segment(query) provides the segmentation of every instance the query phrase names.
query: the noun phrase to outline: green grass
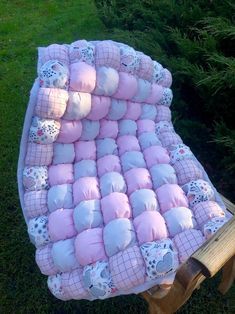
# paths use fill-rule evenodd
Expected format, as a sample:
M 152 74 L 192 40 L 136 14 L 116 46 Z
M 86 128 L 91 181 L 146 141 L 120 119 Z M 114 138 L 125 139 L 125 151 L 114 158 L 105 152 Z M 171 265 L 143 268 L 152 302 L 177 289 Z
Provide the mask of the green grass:
M 147 307 L 144 301 L 136 296 L 129 296 L 93 302 L 81 301 L 70 301 L 65 303 L 54 298 L 49 292 L 46 285 L 46 277 L 41 275 L 34 261 L 34 248 L 29 241 L 19 202 L 17 188 L 16 173 L 19 145 L 25 112 L 31 86 L 36 76 L 37 47 L 47 45 L 51 43 L 69 43 L 79 38 L 94 39 L 101 39 L 113 37 L 111 33 L 100 21 L 94 2 L 89 0 L 69 1 L 5 1 L 0 2 L 0 106 L 1 110 L 0 119 L 0 141 L 1 146 L 0 171 L 0 206 L 1 210 L 0 227 L 1 232 L 0 243 L 0 313 L 41 313 L 135 313 L 146 313 Z M 216 287 L 218 281 L 218 277 L 205 282 L 200 290 L 195 292 L 192 298 L 182 309 L 179 313 L 231 313 L 235 311 L 234 288 L 224 297 L 217 292 Z

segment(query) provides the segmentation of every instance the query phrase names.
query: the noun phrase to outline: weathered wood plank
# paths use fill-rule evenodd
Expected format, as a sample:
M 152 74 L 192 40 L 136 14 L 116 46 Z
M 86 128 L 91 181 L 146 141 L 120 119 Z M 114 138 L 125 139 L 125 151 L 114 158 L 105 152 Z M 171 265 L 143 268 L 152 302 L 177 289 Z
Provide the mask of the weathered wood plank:
M 235 215 L 235 204 L 234 204 L 222 195 L 220 193 L 220 196 L 222 199 L 228 211 L 229 211 L 233 214 Z
M 195 260 L 189 259 L 186 263 L 182 264 L 177 273 L 174 282 L 169 291 L 166 295 L 162 294 L 163 295 L 159 294 L 160 290 L 153 290 L 151 294 L 147 291 L 141 294 L 144 299 L 148 302 L 149 306 L 149 314 L 168 314 L 175 313 L 190 297 L 192 293 L 201 283 L 205 278 L 201 271 L 201 267 Z
M 224 266 L 222 272 L 222 277 L 221 282 L 218 288 L 219 291 L 223 294 L 224 294 L 229 290 L 233 283 L 235 279 L 235 256 L 233 256 Z
M 203 274 L 207 277 L 211 277 L 215 275 L 222 267 L 227 261 L 235 255 L 235 217 L 232 217 L 214 236 L 195 252 L 192 256 L 192 258 L 199 262 L 202 266 L 202 270 Z

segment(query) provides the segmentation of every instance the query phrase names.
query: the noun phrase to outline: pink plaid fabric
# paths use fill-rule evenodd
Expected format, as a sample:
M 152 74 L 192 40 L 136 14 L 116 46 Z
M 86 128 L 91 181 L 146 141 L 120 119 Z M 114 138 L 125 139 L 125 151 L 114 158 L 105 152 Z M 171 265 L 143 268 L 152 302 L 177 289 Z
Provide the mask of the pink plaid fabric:
M 164 147 L 168 147 L 168 146 L 182 143 L 182 140 L 179 135 L 173 132 L 165 132 L 161 134 L 160 133 L 159 138 L 163 146 Z
M 88 297 L 88 293 L 83 286 L 82 277 L 82 270 L 83 269 L 79 268 L 71 272 L 63 273 L 62 274 L 62 286 L 64 293 L 73 299 L 83 299 Z
M 119 47 L 108 41 L 104 41 L 102 42 L 101 42 L 96 45 L 95 62 L 96 66 L 103 66 L 115 68 L 117 70 L 119 70 L 120 66 L 120 51 Z
M 43 49 L 43 52 L 40 60 L 42 65 L 48 61 L 51 60 L 57 60 L 61 62 L 66 65 L 69 65 L 68 48 L 64 45 L 53 44 Z
M 157 123 L 161 121 L 166 121 L 170 122 L 171 120 L 171 109 L 170 111 L 169 107 L 162 105 L 157 105 L 156 108 L 157 108 L 157 112 L 156 121 Z
M 145 279 L 145 270 L 144 261 L 141 254 L 140 250 L 137 246 L 133 246 L 111 257 L 109 261 L 111 276 L 113 280 L 114 286 L 118 289 L 128 290 L 130 288 L 144 283 Z
M 38 94 L 36 107 L 35 105 L 35 114 L 42 118 L 45 118 L 58 119 L 62 117 L 66 109 L 66 105 L 68 100 L 68 92 L 62 89 L 52 88 L 40 88 Z
M 38 248 L 36 251 L 36 262 L 42 274 L 47 275 L 55 275 L 58 271 L 54 264 L 51 253 L 52 245 L 50 244 L 48 245 L 41 247 L 43 248 Z
M 47 144 L 43 145 L 34 143 L 28 143 L 27 152 L 25 160 L 25 165 L 30 166 L 47 166 L 51 164 L 52 163 L 53 151 L 53 144 Z
M 198 168 L 195 163 L 192 159 L 186 159 L 178 161 L 174 164 L 174 168 L 176 172 L 178 180 L 179 185 L 183 185 L 187 183 L 192 180 L 202 179 L 202 173 L 201 169 Z
M 185 262 L 204 242 L 205 240 L 201 231 L 194 229 L 188 229 L 176 235 L 173 240 L 178 250 L 179 258 L 181 263 Z
M 152 79 L 154 67 L 153 66 L 153 62 L 150 57 L 141 53 L 137 52 L 137 54 L 140 59 L 140 64 L 138 72 L 139 77 L 146 80 L 151 81 Z
M 26 214 L 28 218 L 32 218 L 43 215 L 44 214 L 48 211 L 47 206 L 47 191 L 45 190 L 41 190 L 37 191 L 33 191 L 27 192 L 24 194 L 24 202 Z
M 215 217 L 224 217 L 225 215 L 224 211 L 222 209 L 216 202 L 212 201 L 205 201 L 199 203 L 193 207 L 193 211 L 196 219 L 199 225 L 199 226 L 203 227 L 204 224 L 210 220 Z

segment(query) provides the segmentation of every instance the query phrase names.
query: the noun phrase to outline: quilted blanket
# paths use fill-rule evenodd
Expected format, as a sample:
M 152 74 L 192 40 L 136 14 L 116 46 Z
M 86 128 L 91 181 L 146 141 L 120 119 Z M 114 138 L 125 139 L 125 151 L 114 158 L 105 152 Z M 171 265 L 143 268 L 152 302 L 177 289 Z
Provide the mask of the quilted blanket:
M 204 170 L 191 151 L 176 133 L 172 124 L 170 107 L 173 97 L 171 88 L 172 74 L 158 62 L 125 44 L 111 41 L 93 41 L 79 40 L 69 45 L 54 44 L 44 48 L 39 48 L 38 76 L 32 88 L 23 129 L 18 167 L 18 182 L 20 199 L 31 242 L 36 246 L 36 262 L 42 273 L 47 276 L 48 287 L 54 296 L 62 300 L 77 299 L 102 299 L 122 294 L 139 293 L 159 284 L 171 285 L 178 267 L 229 219 L 223 203 Z

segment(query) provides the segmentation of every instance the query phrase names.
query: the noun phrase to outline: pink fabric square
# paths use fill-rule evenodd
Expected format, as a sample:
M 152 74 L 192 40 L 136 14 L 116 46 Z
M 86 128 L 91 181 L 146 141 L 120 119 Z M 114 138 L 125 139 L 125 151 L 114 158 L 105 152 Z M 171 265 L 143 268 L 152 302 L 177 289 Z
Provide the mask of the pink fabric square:
M 75 254 L 78 261 L 80 265 L 85 266 L 89 264 L 94 263 L 98 261 L 106 260 L 107 259 L 104 248 L 103 237 L 103 229 L 101 228 L 92 228 L 94 229 L 89 229 L 85 230 L 79 234 L 77 236 L 75 242 Z
M 138 240 L 140 245 L 147 242 L 151 242 L 155 240 L 159 240 L 164 239 L 168 237 L 168 234 L 164 218 L 163 218 L 159 212 L 155 211 L 145 211 L 139 215 L 135 218 L 133 222 L 137 235 Z
M 63 184 L 68 183 L 73 183 L 74 179 L 73 172 L 73 164 L 60 164 L 56 165 L 53 165 L 49 167 L 49 172 L 48 170 L 49 178 L 49 182 L 50 186 Z
M 147 103 L 156 105 L 154 104 L 156 104 L 160 101 L 163 95 L 163 87 L 153 83 L 151 86 L 151 92 L 149 96 L 145 101 Z
M 152 146 L 150 147 L 149 147 L 144 150 L 144 155 L 148 168 L 149 168 L 156 164 L 169 164 L 170 162 L 170 158 L 168 153 L 166 149 L 160 146 Z
M 77 232 L 74 225 L 73 218 L 73 209 L 58 209 L 50 214 L 48 218 L 48 231 L 51 241 L 55 242 L 61 240 L 63 240 L 74 237 L 77 233 Z
M 82 125 L 81 121 L 75 121 L 63 120 L 62 118 L 61 122 L 61 126 L 59 136 L 58 136 L 56 141 L 60 143 L 72 143 L 76 141 L 80 138 L 82 131 Z
M 27 153 L 25 159 L 25 165 L 30 166 L 47 166 L 51 164 L 52 163 L 53 151 L 53 144 L 43 144 L 45 145 L 33 143 L 28 143 L 27 148 Z
M 138 135 L 139 135 L 145 132 L 155 132 L 155 124 L 153 120 L 145 119 L 141 119 L 143 120 L 138 120 L 137 123 L 138 131 Z
M 53 44 L 51 45 L 47 46 L 49 47 L 42 48 L 40 56 L 40 62 L 42 65 L 48 61 L 51 60 L 57 60 L 61 62 L 66 65 L 70 64 L 69 63 L 68 48 L 66 45 Z
M 152 189 L 152 184 L 150 175 L 147 169 L 143 168 L 135 168 L 125 172 L 124 176 L 127 183 L 128 189 L 128 195 L 129 195 L 136 190 L 141 189 Z
M 167 131 L 169 132 L 166 132 L 159 134 L 159 138 L 161 142 L 164 147 L 168 147 L 172 145 L 181 144 L 182 142 L 182 140 L 179 135 L 174 132 L 173 132 Z
M 170 122 L 171 120 L 171 111 L 168 106 L 162 105 L 157 105 L 156 108 L 157 108 L 157 112 L 156 121 L 157 123 L 161 121 L 166 121 Z
M 70 89 L 74 91 L 90 93 L 95 89 L 96 83 L 96 73 L 95 68 L 88 64 L 84 62 L 75 62 L 77 63 L 72 63 L 70 66 Z
M 145 281 L 145 268 L 144 261 L 141 254 L 140 250 L 137 246 L 133 246 L 128 248 L 123 251 L 116 254 L 110 257 L 109 262 L 109 266 L 111 274 L 112 279 L 115 287 L 118 289 L 127 291 L 136 286 L 143 284 Z
M 186 159 L 178 161 L 174 164 L 174 169 L 175 169 L 178 180 L 178 184 L 183 185 L 193 180 L 202 179 L 203 177 L 202 170 L 195 164 L 194 160 L 190 159 Z
M 81 201 L 86 200 L 100 199 L 100 195 L 98 181 L 96 177 L 83 177 L 77 180 L 76 180 L 73 186 L 74 205 L 76 205 L 81 202 Z
M 36 251 L 35 258 L 37 264 L 42 274 L 49 276 L 51 275 L 55 275 L 58 271 L 58 270 L 54 264 L 51 253 L 51 244 L 50 244 L 48 245 L 47 245 L 37 249 Z
M 188 207 L 188 201 L 186 196 L 183 190 L 176 184 L 164 184 L 156 190 L 156 192 L 160 208 L 161 213 L 165 213 L 168 210 L 174 207 Z
M 99 120 L 103 118 L 108 114 L 111 103 L 111 101 L 110 97 L 98 96 L 92 95 L 91 98 L 91 110 L 88 116 L 87 115 L 87 119 L 94 120 Z
M 201 231 L 193 229 L 189 229 L 177 234 L 174 238 L 174 242 L 177 248 L 179 256 L 179 259 L 181 263 L 185 262 L 205 241 L 205 239 Z
M 118 131 L 118 122 L 116 121 L 114 121 L 103 119 L 100 122 L 100 131 L 98 137 L 98 138 L 102 139 L 105 138 L 111 138 L 115 139 L 117 137 Z
M 103 157 L 98 159 L 97 162 L 98 176 L 100 177 L 106 173 L 109 172 L 116 172 L 121 173 L 121 168 L 120 161 L 118 157 L 114 155 L 107 155 Z
M 96 66 L 102 66 L 111 67 L 117 70 L 119 70 L 120 66 L 120 50 L 118 46 L 113 43 L 109 41 L 104 41 L 97 43 L 95 49 L 96 50 L 95 55 L 95 62 Z
M 76 162 L 80 161 L 84 159 L 95 160 L 96 158 L 96 148 L 95 141 L 80 141 L 75 143 L 75 160 Z
M 226 215 L 225 214 L 221 207 L 216 202 L 212 201 L 205 201 L 199 203 L 193 207 L 193 211 L 196 219 L 200 227 L 203 227 L 204 224 L 213 218 L 218 217 L 223 217 Z
M 141 104 L 137 102 L 127 101 L 127 110 L 124 116 L 123 115 L 123 119 L 137 120 L 140 117 L 141 113 Z
M 137 53 L 140 59 L 140 64 L 138 72 L 139 77 L 140 77 L 149 81 L 153 80 L 152 79 L 154 67 L 152 59 L 148 56 L 142 53 L 138 52 Z
M 104 222 L 106 224 L 110 221 L 115 219 L 118 218 L 130 218 L 131 214 L 131 209 L 129 203 L 128 198 L 125 193 L 114 192 L 106 196 L 101 199 L 101 208 L 103 216 Z
M 119 155 L 121 155 L 126 152 L 129 151 L 140 151 L 140 148 L 139 143 L 136 137 L 131 135 L 125 135 L 118 137 L 117 142 L 117 143 L 119 151 Z
M 25 213 L 28 218 L 32 218 L 43 215 L 44 214 L 48 211 L 47 204 L 47 191 L 45 190 L 38 190 L 40 191 L 35 191 L 25 192 L 24 195 L 24 207 Z
M 119 75 L 119 83 L 118 88 L 116 92 L 113 96 L 114 98 L 121 99 L 130 100 L 134 97 L 137 92 L 138 85 L 137 80 L 133 75 L 124 72 L 120 72 Z
M 62 89 L 52 88 L 40 88 L 38 92 L 37 102 L 35 108 L 35 114 L 41 118 L 58 119 L 62 117 L 66 109 L 66 107 L 68 99 L 68 92 Z
M 62 273 L 61 277 L 61 281 L 64 294 L 69 297 L 67 298 L 69 299 L 74 299 L 76 300 L 85 299 L 89 297 L 89 295 L 88 291 L 84 288 L 82 276 L 83 270 L 82 268 L 78 268 L 70 272 L 68 272 Z

